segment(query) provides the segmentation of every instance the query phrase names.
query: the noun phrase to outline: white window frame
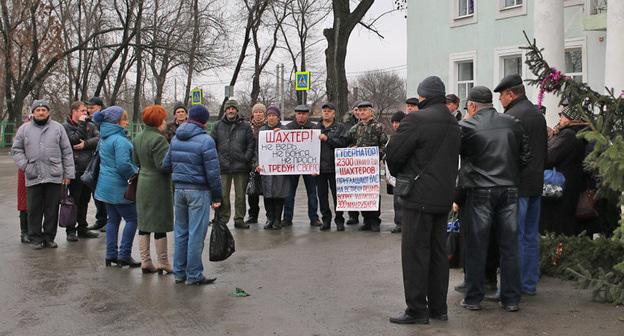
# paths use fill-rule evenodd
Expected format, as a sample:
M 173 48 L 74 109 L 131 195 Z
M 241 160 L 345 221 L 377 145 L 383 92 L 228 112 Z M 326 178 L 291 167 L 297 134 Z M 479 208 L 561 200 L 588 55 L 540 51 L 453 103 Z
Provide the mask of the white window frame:
M 588 78 L 587 77 L 587 59 L 586 40 L 583 36 L 579 38 L 566 39 L 564 45 L 564 52 L 569 49 L 573 49 L 580 48 L 581 50 L 582 60 L 581 64 L 582 68 L 581 77 L 582 75 L 582 82 L 587 82 Z
M 459 1 L 470 1 L 468 0 L 449 0 L 450 20 L 450 27 L 458 27 L 477 23 L 478 0 L 473 0 L 473 13 L 461 16 L 459 14 Z
M 497 11 L 496 12 L 496 20 L 519 16 L 523 16 L 527 15 L 527 0 L 523 0 L 523 3 L 512 6 L 505 7 L 505 0 L 496 0 Z
M 576 6 L 580 5 L 584 5 L 585 0 L 564 0 L 564 7 Z
M 478 67 L 477 66 L 477 50 L 465 51 L 467 52 L 453 53 L 449 54 L 449 76 L 448 81 L 449 85 L 449 89 L 446 90 L 450 93 L 456 93 L 459 97 L 459 92 L 453 92 L 457 90 L 457 88 L 459 83 L 458 78 L 458 64 L 463 62 L 472 61 L 473 65 L 473 82 L 475 86 L 477 82 Z M 460 106 L 460 108 L 464 106 Z
M 526 50 L 520 49 L 520 46 L 510 46 L 508 47 L 503 47 L 494 49 L 494 61 L 493 76 L 492 89 L 498 85 L 503 77 L 503 67 L 504 65 L 502 61 L 503 57 L 516 56 L 521 55 L 522 64 L 522 68 L 521 77 L 525 79 L 529 78 L 528 66 L 524 63 L 526 59 Z M 499 112 L 504 110 L 498 99 L 498 95 L 494 92 L 494 98 L 493 100 L 494 106 Z M 525 85 L 526 91 L 527 89 L 527 96 L 532 87 Z

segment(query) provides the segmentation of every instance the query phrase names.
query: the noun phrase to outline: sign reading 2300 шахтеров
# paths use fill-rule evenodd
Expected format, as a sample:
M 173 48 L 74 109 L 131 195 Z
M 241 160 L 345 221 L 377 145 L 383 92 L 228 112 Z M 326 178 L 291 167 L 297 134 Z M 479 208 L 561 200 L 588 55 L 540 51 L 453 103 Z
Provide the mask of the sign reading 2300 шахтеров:
M 379 173 L 379 147 L 353 147 L 336 149 L 335 150 L 336 192 L 337 196 L 337 211 L 374 211 L 379 209 L 380 178 Z
M 320 170 L 320 130 L 302 129 L 298 130 L 262 131 L 258 135 L 259 163 L 262 175 L 306 175 L 319 174 Z

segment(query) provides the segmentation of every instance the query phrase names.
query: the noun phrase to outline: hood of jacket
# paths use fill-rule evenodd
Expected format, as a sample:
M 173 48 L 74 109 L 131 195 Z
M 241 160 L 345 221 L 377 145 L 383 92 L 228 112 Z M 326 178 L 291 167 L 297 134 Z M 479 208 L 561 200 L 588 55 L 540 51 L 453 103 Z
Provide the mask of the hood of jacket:
M 176 136 L 178 139 L 182 141 L 186 141 L 197 135 L 201 134 L 206 133 L 205 129 L 202 128 L 196 124 L 189 122 L 184 122 L 186 123 L 182 123 L 177 129 L 176 132 Z
M 100 125 L 100 136 L 103 140 L 111 136 L 119 133 L 120 134 L 125 137 L 125 129 L 119 125 L 106 122 L 102 122 Z

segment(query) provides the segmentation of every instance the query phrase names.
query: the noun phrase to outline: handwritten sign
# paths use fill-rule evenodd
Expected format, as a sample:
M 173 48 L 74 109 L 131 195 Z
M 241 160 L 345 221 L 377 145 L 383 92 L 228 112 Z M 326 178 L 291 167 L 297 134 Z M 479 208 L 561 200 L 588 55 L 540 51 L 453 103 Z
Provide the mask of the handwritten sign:
M 259 154 L 259 164 L 262 169 L 261 175 L 304 175 L 319 174 L 320 170 L 320 130 L 300 130 L 261 131 L 258 138 Z
M 336 149 L 335 150 L 336 190 L 337 196 L 337 211 L 374 211 L 379 209 L 380 182 L 379 169 L 379 147 L 353 147 Z

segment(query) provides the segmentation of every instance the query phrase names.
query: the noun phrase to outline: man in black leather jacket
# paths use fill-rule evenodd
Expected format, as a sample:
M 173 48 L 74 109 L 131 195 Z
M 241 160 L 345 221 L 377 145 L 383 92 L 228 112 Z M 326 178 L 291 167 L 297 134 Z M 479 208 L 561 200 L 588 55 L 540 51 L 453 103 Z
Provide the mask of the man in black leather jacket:
M 235 206 L 234 223 L 236 229 L 248 229 L 250 225 L 244 222 L 244 217 L 246 213 L 246 188 L 250 171 L 254 168 L 252 164 L 255 160 L 256 151 L 255 142 L 252 129 L 249 123 L 240 116 L 238 103 L 233 98 L 224 103 L 225 112 L 223 118 L 214 125 L 211 135 L 215 142 L 218 154 L 221 173 L 221 179 L 223 195 L 222 206 L 218 209 L 220 221 L 228 223 L 231 216 L 230 191 L 232 183 L 234 184 L 235 198 Z
M 511 116 L 498 113 L 492 106 L 492 92 L 484 86 L 476 86 L 470 90 L 468 97 L 468 118 L 460 122 L 462 132 L 460 186 L 468 192 L 464 208 L 463 225 L 465 232 L 466 254 L 470 257 L 466 258 L 466 292 L 462 306 L 467 309 L 478 310 L 485 294 L 484 283 L 484 276 L 490 231 L 494 230 L 500 251 L 501 285 L 500 301 L 506 311 L 517 311 L 521 295 L 518 256 L 517 221 L 518 189 L 522 168 L 527 165 L 531 157 L 526 136 L 519 120 Z
M 63 125 L 72 146 L 74 162 L 76 172 L 75 179 L 71 180 L 69 186 L 69 190 L 77 208 L 77 227 L 66 229 L 68 241 L 73 242 L 78 241 L 78 238 L 94 238 L 99 237 L 97 233 L 89 231 L 86 219 L 88 206 L 90 200 L 91 190 L 80 179 L 93 156 L 99 140 L 99 132 L 95 124 L 87 120 L 88 117 L 86 104 L 80 101 L 77 101 L 71 104 L 71 111 Z
M 408 114 L 402 121 L 396 133 L 390 140 L 386 147 L 386 159 L 391 175 L 397 178 L 396 194 L 401 189 L 403 181 L 412 180 L 410 192 L 400 198 L 403 213 L 402 222 L 402 238 L 401 249 L 404 285 L 407 308 L 404 313 L 397 317 L 391 317 L 389 322 L 401 324 L 427 324 L 431 318 L 447 321 L 447 294 L 449 277 L 448 258 L 446 250 L 446 226 L 448 214 L 451 209 L 456 182 L 460 143 L 460 127 L 445 105 L 445 88 L 440 78 L 433 76 L 427 78 L 418 86 L 419 110 Z

